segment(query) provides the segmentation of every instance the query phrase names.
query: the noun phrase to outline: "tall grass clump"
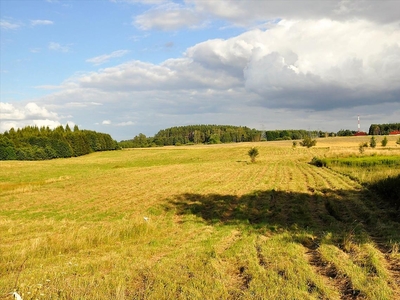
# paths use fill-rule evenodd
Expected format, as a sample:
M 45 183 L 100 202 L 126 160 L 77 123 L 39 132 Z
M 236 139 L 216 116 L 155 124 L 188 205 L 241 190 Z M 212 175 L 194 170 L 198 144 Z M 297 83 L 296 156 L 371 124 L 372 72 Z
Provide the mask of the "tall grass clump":
M 379 194 L 382 199 L 386 201 L 391 205 L 397 210 L 399 210 L 400 208 L 400 175 L 399 175 L 395 177 L 388 177 L 371 184 L 370 188 Z
M 324 159 L 319 158 L 317 157 L 313 157 L 313 158 L 310 163 L 310 164 L 314 165 L 318 167 L 326 167 L 327 165 L 327 161 Z

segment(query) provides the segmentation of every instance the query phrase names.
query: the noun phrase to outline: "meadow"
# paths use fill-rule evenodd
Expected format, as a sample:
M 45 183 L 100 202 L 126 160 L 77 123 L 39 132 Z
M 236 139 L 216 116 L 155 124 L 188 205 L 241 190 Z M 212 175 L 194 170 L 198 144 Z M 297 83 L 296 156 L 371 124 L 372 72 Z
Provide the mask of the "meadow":
M 364 185 L 400 173 L 400 164 L 333 164 L 327 168 L 319 168 L 309 163 L 314 156 L 334 160 L 386 159 L 400 157 L 400 147 L 391 136 L 386 147 L 367 148 L 362 155 L 358 152 L 360 142 L 368 141 L 368 137 L 320 138 L 314 148 L 293 147 L 291 141 L 152 148 L 92 153 L 81 157 L 43 161 L 0 161 L 0 299 L 12 299 L 11 292 L 16 291 L 25 299 L 400 299 L 400 222 L 397 213 Z M 252 164 L 247 151 L 256 145 L 260 154 Z

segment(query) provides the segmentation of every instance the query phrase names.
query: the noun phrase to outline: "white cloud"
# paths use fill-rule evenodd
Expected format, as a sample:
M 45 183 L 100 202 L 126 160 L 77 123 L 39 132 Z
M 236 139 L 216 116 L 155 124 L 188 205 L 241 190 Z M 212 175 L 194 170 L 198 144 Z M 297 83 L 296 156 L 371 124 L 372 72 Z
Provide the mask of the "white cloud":
M 21 26 L 21 25 L 17 23 L 13 23 L 3 19 L 1 19 L 0 22 L 0 29 L 10 30 L 14 30 L 20 28 Z
M 116 126 L 131 126 L 136 124 L 135 122 L 131 121 L 127 121 L 125 122 L 121 122 L 116 124 Z
M 149 30 L 153 29 L 160 30 L 176 30 L 181 28 L 194 27 L 198 27 L 202 22 L 204 18 L 194 9 L 190 7 L 179 5 L 175 3 L 170 2 L 165 4 L 160 5 L 147 11 L 143 14 L 135 17 L 133 24 L 143 30 Z
M 59 119 L 60 118 L 57 113 L 49 111 L 44 107 L 40 106 L 36 103 L 30 102 L 25 105 L 16 105 L 8 103 L 0 102 L 0 131 L 3 132 L 12 128 L 22 128 L 26 126 L 31 126 L 35 125 L 39 126 L 49 126 L 50 128 L 54 128 L 60 125 Z
M 20 107 L 15 107 L 13 104 L 0 102 L 0 119 L 5 120 L 31 120 L 39 118 L 47 118 L 58 119 L 57 113 L 48 111 L 45 107 L 39 107 L 36 103 L 30 102 L 25 105 L 26 106 Z
M 65 52 L 63 53 L 68 52 L 70 51 L 70 47 L 66 45 L 62 46 L 61 44 L 54 42 L 50 42 L 48 46 L 48 49 L 54 51 Z
M 33 125 L 36 125 L 38 127 L 47 127 L 47 126 L 52 129 L 53 129 L 61 125 L 61 123 L 57 121 L 46 119 L 41 119 L 39 120 L 33 120 Z
M 111 121 L 109 120 L 103 120 L 102 123 L 102 125 L 110 125 L 111 123 Z
M 12 104 L 0 102 L 0 119 L 3 120 L 20 120 L 25 118 L 25 116 L 23 112 L 15 108 Z
M 111 59 L 114 58 L 121 57 L 129 53 L 129 50 L 119 50 L 115 51 L 110 54 L 106 54 L 91 58 L 86 60 L 86 62 L 92 63 L 95 65 L 100 65 L 107 62 Z
M 171 59 L 166 61 L 159 65 L 137 61 L 128 62 L 114 67 L 104 69 L 100 71 L 87 74 L 78 78 L 77 81 L 82 88 L 89 88 L 104 91 L 125 91 L 170 90 L 206 88 L 225 89 L 239 83 L 237 79 L 223 71 L 210 70 L 188 58 L 181 59 Z
M 31 24 L 32 26 L 45 25 L 50 25 L 54 24 L 53 21 L 47 20 L 31 20 Z

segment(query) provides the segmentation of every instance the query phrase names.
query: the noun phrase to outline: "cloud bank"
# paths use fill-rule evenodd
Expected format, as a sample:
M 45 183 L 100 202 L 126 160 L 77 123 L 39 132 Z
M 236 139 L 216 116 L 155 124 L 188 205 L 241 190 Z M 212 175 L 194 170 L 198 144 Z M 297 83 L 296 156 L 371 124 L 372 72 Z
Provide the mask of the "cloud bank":
M 388 24 L 376 27 L 373 22 L 362 20 L 341 22 L 324 19 L 316 21 L 293 21 L 283 20 L 267 30 L 254 29 L 233 38 L 209 40 L 189 48 L 182 58 L 167 60 L 159 64 L 132 61 L 70 79 L 74 84 L 74 91 L 89 96 L 85 91 L 96 91 L 102 93 L 130 93 L 147 92 L 159 97 L 173 92 L 186 93 L 188 99 L 193 98 L 193 93 L 214 93 L 240 90 L 253 96 L 247 103 L 273 108 L 328 110 L 374 104 L 378 98 L 381 103 L 399 102 L 400 86 L 397 81 L 400 76 L 400 32 L 394 25 Z M 120 56 L 120 52 L 114 54 L 92 58 L 90 62 L 101 62 L 113 56 Z

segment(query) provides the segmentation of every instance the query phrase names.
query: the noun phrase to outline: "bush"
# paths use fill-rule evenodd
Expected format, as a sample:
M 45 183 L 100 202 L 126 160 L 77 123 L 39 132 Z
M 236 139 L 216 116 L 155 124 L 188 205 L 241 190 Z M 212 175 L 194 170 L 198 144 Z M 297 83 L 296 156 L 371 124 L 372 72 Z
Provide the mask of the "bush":
M 366 142 L 364 143 L 360 143 L 359 147 L 359 151 L 361 154 L 364 153 L 365 149 L 366 148 L 368 147 L 368 143 Z
M 387 137 L 385 136 L 383 140 L 381 141 L 381 145 L 384 147 L 387 145 L 388 141 Z
M 308 136 L 304 138 L 302 142 L 300 142 L 300 145 L 305 147 L 309 148 L 316 145 L 316 140 L 310 139 L 312 138 Z
M 318 167 L 325 167 L 327 166 L 327 162 L 326 160 L 315 157 L 311 160 L 310 164 L 314 165 Z
M 376 146 L 376 140 L 374 136 L 372 136 L 370 140 L 370 146 L 371 148 L 375 148 Z
M 249 157 L 250 156 L 252 164 L 253 163 L 254 163 L 256 158 L 259 154 L 259 152 L 257 148 L 256 147 L 252 147 L 248 152 Z

